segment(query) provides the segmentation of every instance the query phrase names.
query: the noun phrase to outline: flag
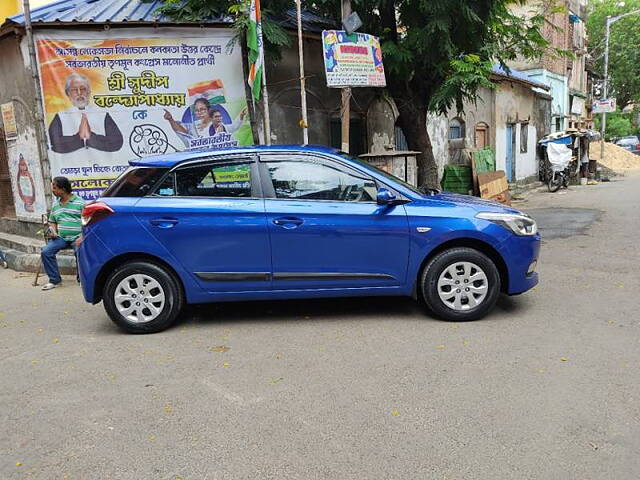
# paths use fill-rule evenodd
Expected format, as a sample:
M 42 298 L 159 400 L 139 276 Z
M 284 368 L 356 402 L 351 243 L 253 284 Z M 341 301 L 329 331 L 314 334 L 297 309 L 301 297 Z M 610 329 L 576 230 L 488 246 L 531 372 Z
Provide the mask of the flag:
M 253 96 L 255 100 L 259 100 L 261 93 L 262 72 L 264 59 L 263 50 L 262 31 L 260 7 L 260 0 L 251 0 L 249 16 L 249 25 L 247 33 L 248 58 L 249 62 L 249 70 L 248 83 L 252 91 Z
M 226 102 L 224 92 L 223 80 L 217 79 L 215 80 L 205 81 L 197 83 L 188 87 L 188 94 L 192 103 L 198 98 L 205 98 L 211 105 L 216 104 L 221 104 Z

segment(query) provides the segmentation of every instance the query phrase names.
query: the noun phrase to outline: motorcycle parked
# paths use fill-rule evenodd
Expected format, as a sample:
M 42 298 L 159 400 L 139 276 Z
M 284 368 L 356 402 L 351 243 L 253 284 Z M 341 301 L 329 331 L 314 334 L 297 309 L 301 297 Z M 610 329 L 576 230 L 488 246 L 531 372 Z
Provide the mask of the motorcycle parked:
M 547 146 L 547 157 L 550 167 L 550 172 L 547 173 L 547 185 L 550 192 L 556 192 L 562 187 L 567 188 L 570 182 L 571 170 L 570 166 L 572 158 L 572 151 L 564 144 L 549 143 Z

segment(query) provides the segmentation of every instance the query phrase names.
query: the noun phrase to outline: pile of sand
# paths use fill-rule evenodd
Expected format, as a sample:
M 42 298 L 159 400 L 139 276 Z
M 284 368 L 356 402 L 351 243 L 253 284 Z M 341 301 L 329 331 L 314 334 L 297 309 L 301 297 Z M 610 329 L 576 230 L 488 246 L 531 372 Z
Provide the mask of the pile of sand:
M 636 155 L 623 148 L 608 142 L 605 142 L 604 154 L 604 160 L 600 159 L 601 142 L 593 142 L 590 144 L 589 155 L 590 159 L 594 159 L 603 165 L 613 170 L 628 169 L 640 169 L 640 155 Z

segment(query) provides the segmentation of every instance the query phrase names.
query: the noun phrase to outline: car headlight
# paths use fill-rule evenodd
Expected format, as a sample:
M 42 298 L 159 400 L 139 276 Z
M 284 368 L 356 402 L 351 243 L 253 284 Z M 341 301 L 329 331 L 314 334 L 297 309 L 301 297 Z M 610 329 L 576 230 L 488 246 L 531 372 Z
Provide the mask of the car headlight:
M 532 218 L 524 214 L 517 214 L 490 212 L 480 212 L 475 216 L 478 218 L 490 221 L 500 225 L 510 230 L 517 235 L 522 236 L 534 236 L 537 232 L 537 224 Z

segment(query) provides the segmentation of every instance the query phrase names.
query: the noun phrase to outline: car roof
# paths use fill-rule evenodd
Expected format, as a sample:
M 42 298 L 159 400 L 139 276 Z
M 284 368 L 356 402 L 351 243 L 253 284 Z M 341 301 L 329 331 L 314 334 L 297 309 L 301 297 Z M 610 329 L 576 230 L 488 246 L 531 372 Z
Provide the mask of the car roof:
M 337 154 L 338 150 L 330 147 L 318 145 L 276 145 L 270 146 L 261 145 L 257 146 L 235 147 L 216 149 L 199 149 L 181 151 L 169 154 L 150 156 L 129 161 L 130 166 L 157 167 L 172 167 L 185 161 L 194 160 L 201 158 L 208 158 L 219 156 L 238 154 L 249 154 L 265 152 L 291 152 Z

